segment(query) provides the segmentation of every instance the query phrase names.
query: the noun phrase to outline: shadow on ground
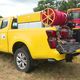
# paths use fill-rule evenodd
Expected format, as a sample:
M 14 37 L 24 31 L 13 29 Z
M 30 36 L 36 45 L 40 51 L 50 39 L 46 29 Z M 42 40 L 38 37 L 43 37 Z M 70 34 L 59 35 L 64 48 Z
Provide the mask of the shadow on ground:
M 0 80 L 80 80 L 80 64 L 76 64 L 63 62 L 53 63 L 47 62 L 43 62 L 37 67 L 36 68 L 33 72 L 29 73 L 25 73 L 23 72 L 17 71 L 14 64 L 13 57 L 12 55 L 2 54 L 0 54 Z

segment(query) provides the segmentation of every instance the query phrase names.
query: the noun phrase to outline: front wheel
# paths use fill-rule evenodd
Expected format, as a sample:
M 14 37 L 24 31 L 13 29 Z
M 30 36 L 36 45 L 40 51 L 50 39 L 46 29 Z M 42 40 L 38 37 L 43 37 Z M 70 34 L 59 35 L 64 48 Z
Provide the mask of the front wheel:
M 18 49 L 17 49 L 14 55 L 14 59 L 16 66 L 16 68 L 20 71 L 26 72 L 30 72 L 32 69 L 32 59 L 30 55 L 29 54 L 29 50 L 28 52 L 27 48 L 23 47 Z

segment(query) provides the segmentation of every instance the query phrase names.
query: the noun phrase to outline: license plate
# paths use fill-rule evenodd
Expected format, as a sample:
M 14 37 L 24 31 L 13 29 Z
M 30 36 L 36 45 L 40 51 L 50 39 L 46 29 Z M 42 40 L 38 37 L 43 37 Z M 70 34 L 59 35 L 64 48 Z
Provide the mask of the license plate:
M 80 54 L 78 55 L 74 57 L 73 56 L 72 62 L 75 63 L 80 63 Z

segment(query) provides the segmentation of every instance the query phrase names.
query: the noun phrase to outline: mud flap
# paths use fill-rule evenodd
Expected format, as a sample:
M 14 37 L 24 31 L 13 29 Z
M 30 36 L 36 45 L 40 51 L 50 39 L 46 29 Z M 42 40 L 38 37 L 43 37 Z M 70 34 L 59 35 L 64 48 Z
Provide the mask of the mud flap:
M 74 62 L 74 59 L 76 63 L 78 59 L 77 60 L 78 56 L 80 57 L 80 53 L 75 53 L 73 54 L 66 54 L 65 58 L 66 62 Z M 80 63 L 80 62 L 79 61 L 79 63 Z M 79 59 L 80 59 L 80 58 L 79 58 Z
M 66 54 L 65 58 L 66 62 L 72 62 L 73 56 L 72 54 Z

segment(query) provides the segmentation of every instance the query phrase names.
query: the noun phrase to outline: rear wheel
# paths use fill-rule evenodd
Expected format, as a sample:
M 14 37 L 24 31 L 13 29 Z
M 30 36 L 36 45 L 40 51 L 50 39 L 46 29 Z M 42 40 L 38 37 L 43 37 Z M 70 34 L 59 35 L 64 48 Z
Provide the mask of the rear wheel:
M 29 56 L 29 52 L 26 47 L 22 47 L 22 48 L 17 49 L 14 55 L 14 59 L 16 66 L 16 68 L 20 71 L 26 72 L 30 72 L 32 69 L 32 61 L 33 61 L 30 55 Z

